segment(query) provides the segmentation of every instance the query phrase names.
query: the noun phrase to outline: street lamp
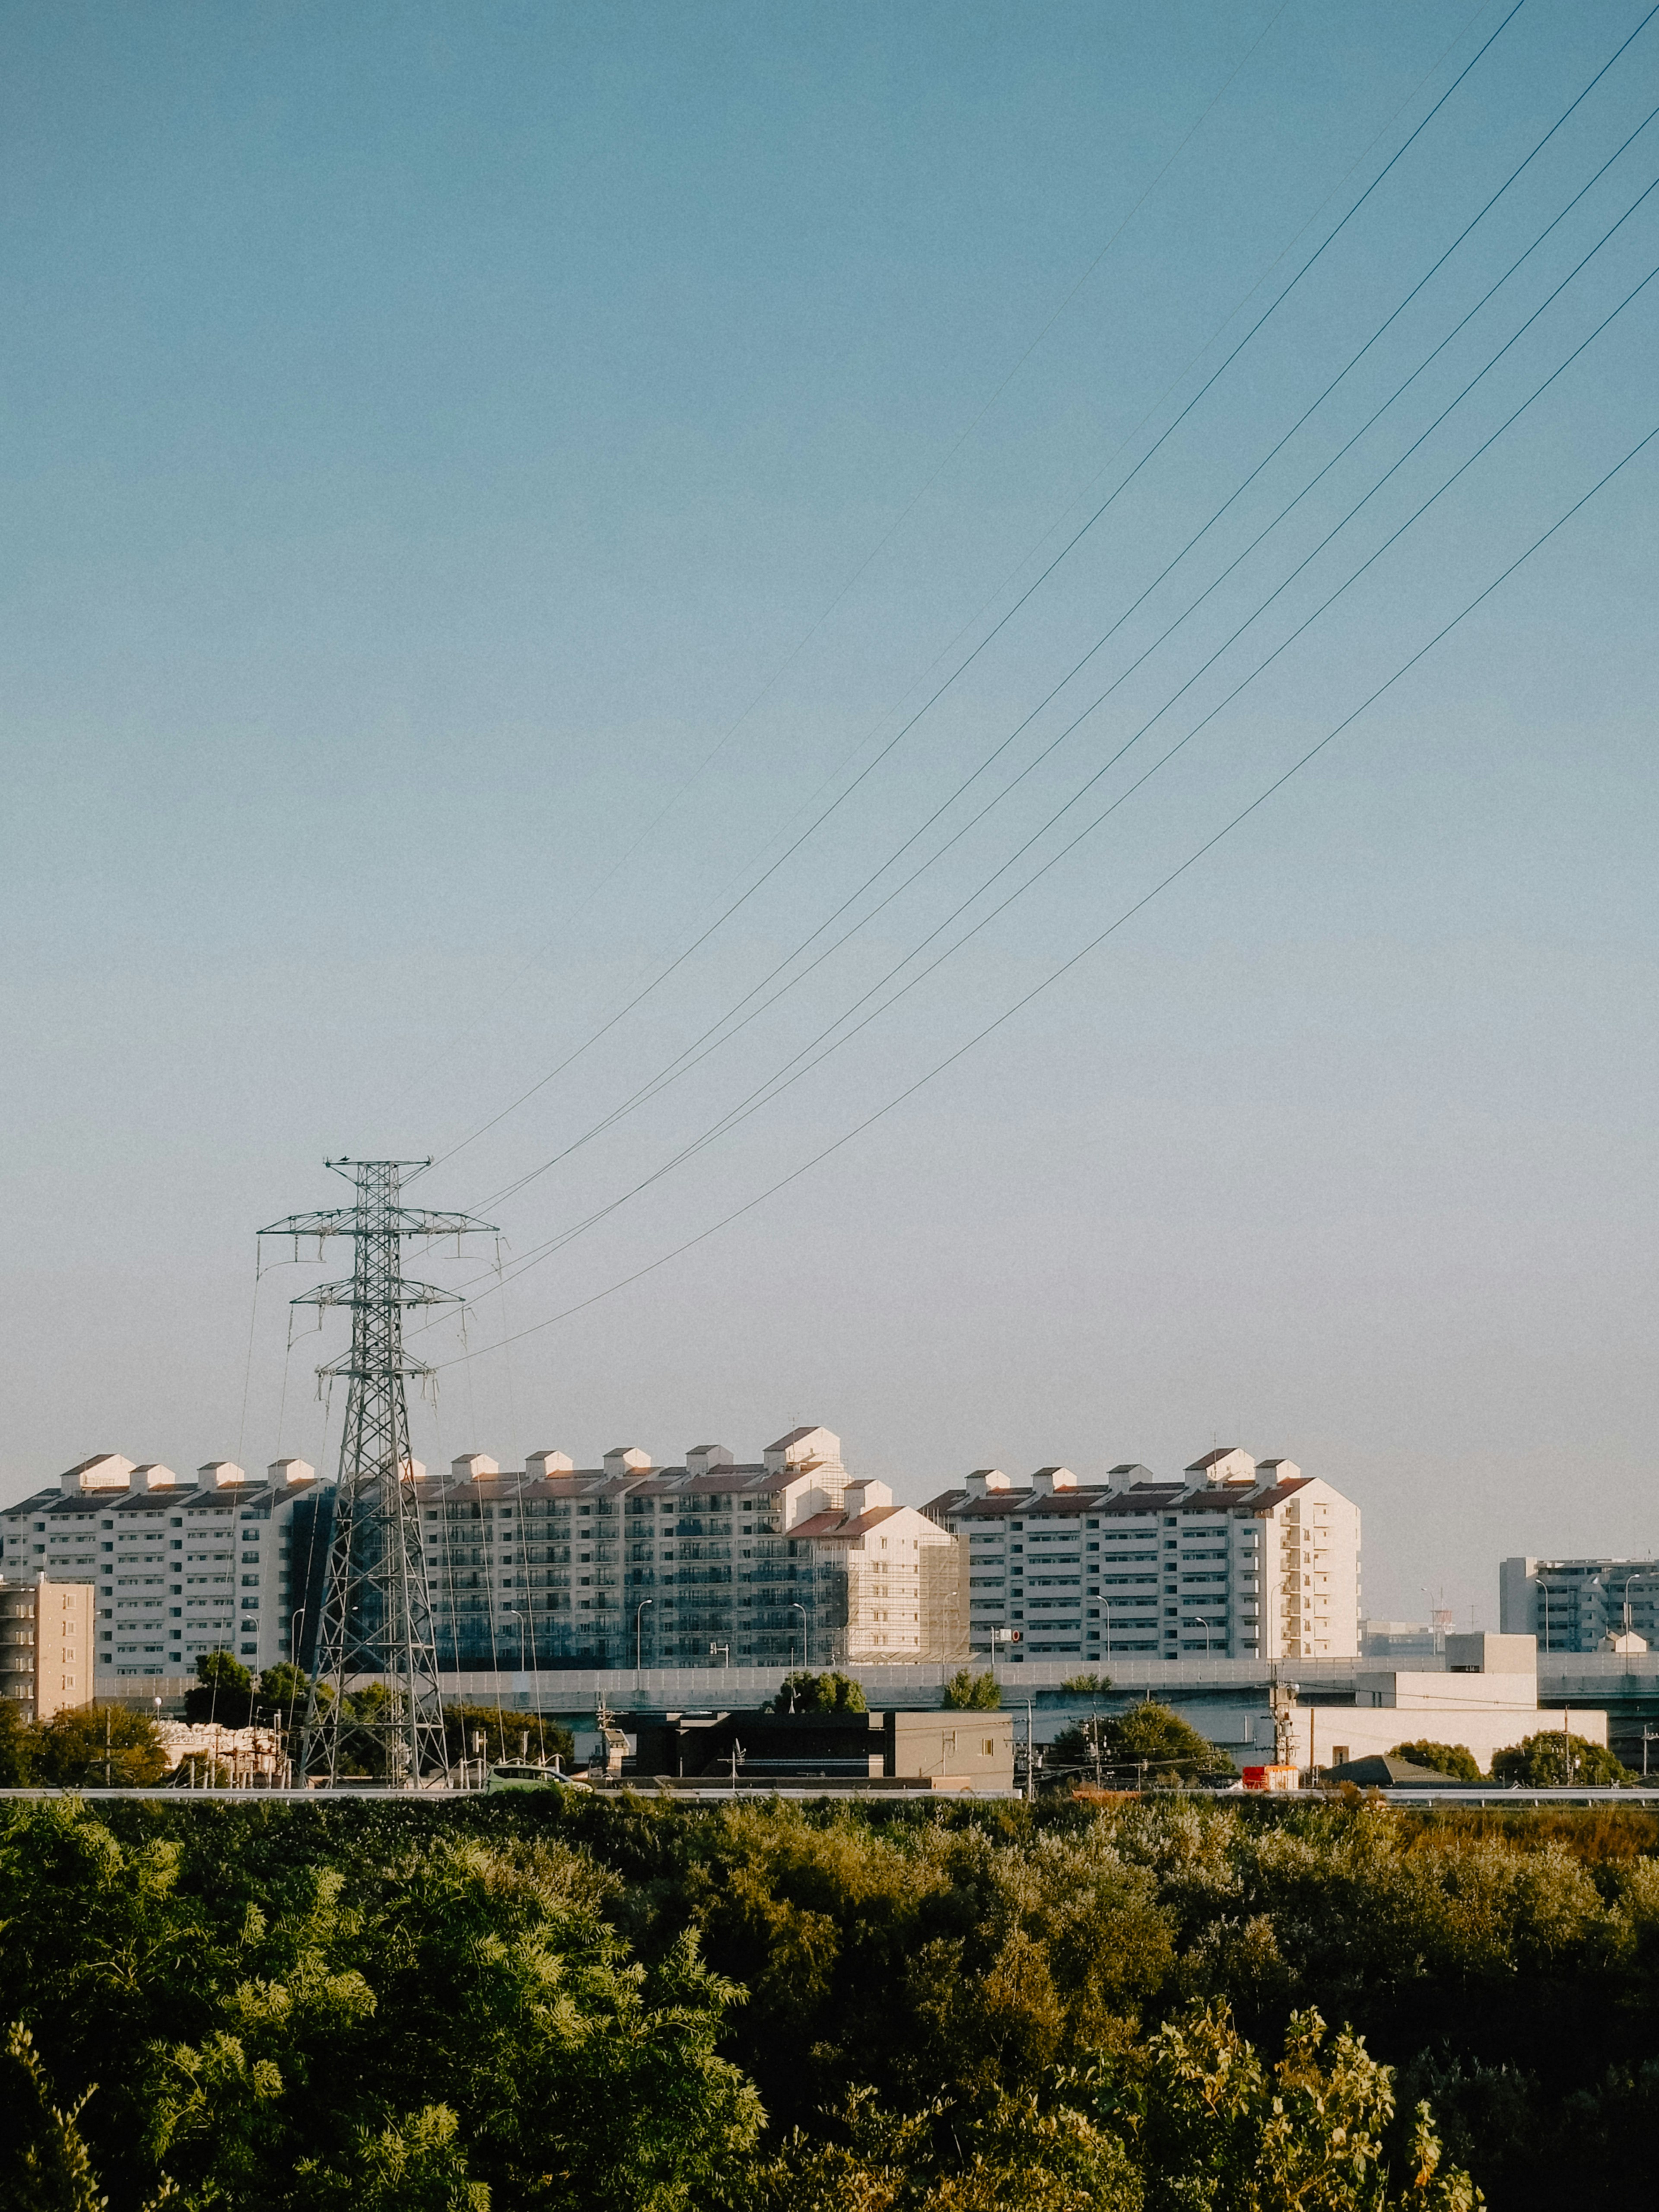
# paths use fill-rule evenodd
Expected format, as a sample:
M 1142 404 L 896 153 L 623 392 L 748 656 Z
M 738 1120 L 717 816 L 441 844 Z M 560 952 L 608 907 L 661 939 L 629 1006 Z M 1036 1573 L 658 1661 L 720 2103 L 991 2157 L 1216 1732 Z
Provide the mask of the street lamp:
M 635 1609 L 636 1674 L 642 1670 L 642 1613 L 644 1609 L 654 1604 L 654 1599 L 647 1597 L 640 1601 Z
M 803 1670 L 810 1666 L 810 1637 L 809 1619 L 805 1607 L 798 1601 L 792 1601 L 790 1609 L 800 1613 L 803 1626 L 801 1634 L 801 1666 Z
M 712 1662 L 717 1653 L 722 1655 L 722 1671 L 730 1670 L 730 1644 L 723 1644 L 717 1642 L 711 1641 L 709 1647 L 709 1656 Z
M 502 1612 L 502 1619 L 512 1618 L 517 1621 L 520 1646 L 520 1670 L 522 1674 L 526 1670 L 526 1626 L 524 1616 L 515 1608 L 504 1608 Z
M 290 1664 L 297 1667 L 297 1659 L 295 1656 L 295 1623 L 306 1614 L 307 1607 L 302 1604 L 290 1613 L 289 1623 Z

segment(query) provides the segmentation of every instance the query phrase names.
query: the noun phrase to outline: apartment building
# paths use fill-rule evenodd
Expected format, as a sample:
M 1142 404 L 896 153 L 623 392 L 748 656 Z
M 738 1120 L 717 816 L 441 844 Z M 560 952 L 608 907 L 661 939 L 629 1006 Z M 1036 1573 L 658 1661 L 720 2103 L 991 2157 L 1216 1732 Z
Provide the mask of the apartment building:
M 1258 1462 L 1238 1448 L 1218 1448 L 1192 1464 L 1180 1480 L 1163 1481 L 1139 1463 L 1115 1466 L 1104 1484 L 1085 1486 L 1064 1466 L 1042 1468 L 1021 1487 L 999 1469 L 979 1470 L 922 1510 L 958 1538 L 961 1608 L 975 1657 L 1076 1657 L 1084 1662 L 1129 1654 L 1162 1657 L 1353 1657 L 1358 1653 L 1360 1514 L 1352 1503 L 1286 1459 Z
M 332 1495 L 301 1460 L 280 1460 L 258 1478 L 228 1461 L 211 1462 L 184 1478 L 160 1463 L 136 1464 L 118 1454 L 101 1454 L 68 1469 L 53 1486 L 0 1512 L 0 1574 L 14 1578 L 43 1576 L 91 1589 L 93 1666 L 97 1675 L 186 1674 L 204 1651 L 228 1648 L 254 1670 L 291 1655 L 307 1656 L 307 1631 L 318 1619 Z
M 15 1701 L 26 1721 L 49 1721 L 58 1711 L 88 1703 L 94 1696 L 92 1591 L 87 1583 L 55 1582 L 42 1575 L 31 1578 L 0 1578 L 0 1694 Z
M 959 1547 L 950 1532 L 916 1509 L 895 1506 L 890 1487 L 871 1478 L 847 1483 L 842 1508 L 830 1510 L 800 1524 L 796 1534 L 811 1543 L 823 1588 L 831 1594 L 830 1613 L 823 1621 L 825 1662 L 878 1665 L 955 1662 L 969 1655 L 957 1555 Z
M 1535 1637 L 1540 1652 L 1587 1653 L 1613 1646 L 1608 1639 L 1635 1636 L 1649 1650 L 1659 1648 L 1659 1561 L 1608 1557 L 1547 1559 L 1520 1557 L 1503 1560 L 1499 1571 L 1500 1632 Z
M 956 1597 L 954 1566 L 936 1564 L 942 1546 L 953 1553 L 950 1535 L 908 1509 L 895 1509 L 884 1486 L 848 1478 L 837 1436 L 819 1426 L 801 1426 L 743 1464 L 723 1445 L 695 1446 L 678 1465 L 658 1466 L 643 1449 L 616 1447 L 597 1468 L 579 1469 L 560 1451 L 536 1451 L 520 1473 L 476 1452 L 454 1460 L 447 1480 L 414 1470 L 441 1667 L 447 1671 L 526 1671 L 537 1668 L 820 1665 L 866 1655 L 933 1653 Z

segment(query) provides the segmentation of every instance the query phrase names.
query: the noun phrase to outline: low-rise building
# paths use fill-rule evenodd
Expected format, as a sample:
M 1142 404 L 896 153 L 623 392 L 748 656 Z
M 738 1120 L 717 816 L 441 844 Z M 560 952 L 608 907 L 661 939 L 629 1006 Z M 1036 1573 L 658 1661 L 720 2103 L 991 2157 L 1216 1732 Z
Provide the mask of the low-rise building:
M 1606 1711 L 1540 1707 L 1536 1646 L 1531 1636 L 1475 1632 L 1445 1635 L 1443 1670 L 1358 1670 L 1351 1703 L 1302 1701 L 1290 1715 L 1290 1732 L 1296 1764 L 1322 1768 L 1390 1752 L 1400 1742 L 1428 1741 L 1462 1745 L 1487 1770 L 1495 1753 L 1553 1729 L 1566 1729 L 1583 1741 L 1605 1747 L 1608 1738 Z
M 1634 1632 L 1650 1650 L 1659 1644 L 1659 1561 L 1609 1557 L 1547 1559 L 1516 1556 L 1502 1561 L 1499 1576 L 1500 1630 L 1534 1637 L 1544 1653 L 1588 1653 L 1610 1647 L 1606 1639 Z
M 55 1581 L 40 1573 L 33 1578 L 0 1577 L 0 1694 L 12 1699 L 27 1722 L 49 1722 L 58 1711 L 90 1703 L 94 1695 L 92 1591 L 84 1583 Z
M 1115 1467 L 1103 1485 L 1081 1485 L 1069 1468 L 1048 1466 L 1018 1487 L 999 1469 L 979 1470 L 922 1510 L 958 1538 L 963 1610 L 975 1656 L 1109 1658 L 1115 1654 L 1162 1657 L 1354 1657 L 1358 1649 L 1360 1514 L 1351 1500 L 1285 1459 L 1257 1462 L 1238 1448 L 1217 1448 L 1193 1464 L 1181 1480 L 1161 1480 L 1137 1463 Z

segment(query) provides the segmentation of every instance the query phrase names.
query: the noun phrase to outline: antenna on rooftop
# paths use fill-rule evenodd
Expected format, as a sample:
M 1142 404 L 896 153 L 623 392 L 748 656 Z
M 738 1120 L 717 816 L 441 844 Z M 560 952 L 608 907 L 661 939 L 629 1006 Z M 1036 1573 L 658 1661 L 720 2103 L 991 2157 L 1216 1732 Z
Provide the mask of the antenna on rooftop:
M 491 1226 L 463 1214 L 404 1207 L 399 1202 L 401 1172 L 430 1161 L 339 1159 L 324 1163 L 355 1183 L 356 1200 L 350 1206 L 287 1218 L 258 1234 L 308 1239 L 350 1237 L 355 1254 L 351 1277 L 301 1294 L 292 1304 L 349 1308 L 353 1319 L 350 1352 L 317 1372 L 348 1379 L 349 1389 L 316 1662 L 301 1736 L 297 1771 L 337 1779 L 343 1736 L 367 1735 L 380 1747 L 386 1780 L 409 1787 L 449 1776 L 441 1698 L 409 1432 L 405 1378 L 432 1371 L 403 1349 L 404 1309 L 459 1301 L 458 1293 L 403 1278 L 403 1240 L 491 1231 Z M 347 1711 L 347 1694 L 375 1686 L 380 1698 Z

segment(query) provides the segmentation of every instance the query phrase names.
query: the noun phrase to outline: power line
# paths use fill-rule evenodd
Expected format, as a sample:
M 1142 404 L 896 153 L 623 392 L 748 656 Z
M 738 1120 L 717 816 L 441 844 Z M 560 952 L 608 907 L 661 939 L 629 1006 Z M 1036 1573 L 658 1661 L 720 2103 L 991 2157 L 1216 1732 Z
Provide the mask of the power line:
M 555 1154 L 480 1202 L 492 1207 L 509 1199 L 690 1071 L 802 981 L 873 921 L 1000 804 L 1186 621 L 1342 459 L 1462 331 L 1659 115 L 1656 106 L 1387 398 L 1251 541 L 1097 698 L 909 875 L 760 1005 L 743 1013 L 951 810 L 1168 577 L 1299 430 L 1450 257 L 1653 17 L 1657 6 L 1537 142 L 1521 164 L 1281 438 L 1068 672 L 950 794 L 835 910 L 673 1060 Z
M 964 1042 L 875 1111 L 812 1157 L 690 1239 L 599 1291 L 483 1349 L 487 1353 L 538 1334 L 621 1291 L 704 1243 L 795 1182 L 866 1132 L 977 1047 L 1088 957 L 1252 817 L 1439 645 L 1659 436 L 1657 423 L 1478 594 L 1343 719 L 1212 836 L 1090 941 Z
M 1247 686 L 1301 635 L 1382 556 L 1448 489 L 1458 479 L 1571 364 L 1659 272 L 1656 267 L 1589 336 L 1534 392 L 1420 507 L 1386 539 L 1343 584 L 1315 610 L 1223 699 L 1139 778 L 1048 860 L 993 910 L 986 915 L 925 968 L 868 1013 L 851 1030 L 832 1042 L 826 1042 L 857 1009 L 856 1006 L 841 1016 L 773 1077 L 674 1158 L 584 1220 L 574 1224 L 527 1255 L 509 1279 L 514 1279 L 617 1209 L 690 1158 L 694 1156 L 794 1084 L 910 992 L 1022 896 L 1089 836 L 1109 816 L 1233 702 Z M 914 951 L 899 963 L 858 1004 L 862 1006 L 917 956 Z M 962 915 L 982 892 L 984 885 L 940 925 L 940 931 Z M 1044 827 L 1052 827 L 1076 800 L 1077 793 Z M 805 1055 L 816 1052 L 816 1057 L 808 1061 Z
M 1003 875 L 1026 854 L 1124 756 L 1335 538 L 1346 525 L 1413 453 L 1560 294 L 1592 258 L 1659 185 L 1659 178 L 1648 186 L 1412 445 L 1364 493 L 1348 512 L 1245 620 L 1055 812 L 919 944 L 896 963 L 872 987 L 708 1131 L 618 1197 L 528 1254 L 514 1272 L 514 1279 L 697 1153 L 838 1048 L 926 977 L 1016 898 L 1022 896 L 1084 836 L 1115 811 L 1225 709 L 1268 666 L 1355 583 L 1575 362 L 1652 279 L 1652 271 L 1563 361 L 1467 459 L 1333 592 L 1276 647 L 1243 679 L 1139 777 L 1086 830 L 1048 860 L 1008 898 L 854 1029 L 821 1053 L 818 1047 L 924 951 L 930 944 L 952 925 Z M 1085 711 L 1085 716 L 1101 703 L 1100 699 Z M 1069 732 L 1062 732 L 1054 744 Z
M 1233 70 L 1082 272 L 1069 287 L 1023 350 L 914 494 L 733 719 L 706 755 L 671 793 L 660 810 L 623 853 L 617 866 L 623 866 L 647 846 L 686 793 L 701 780 L 739 730 L 830 618 L 939 481 L 1033 356 L 1224 100 L 1291 3 L 1280 0 Z M 508 994 L 497 994 L 496 1005 Z
M 1314 252 L 1142 456 L 969 654 L 839 793 L 775 859 L 685 947 L 628 1001 L 544 1076 L 434 1160 L 436 1166 L 452 1159 L 521 1107 L 604 1037 L 684 964 L 775 875 L 889 757 L 1049 579 L 1186 419 L 1328 249 L 1523 8 L 1528 0 L 1515 0 L 1502 21 Z M 1159 399 L 1142 423 L 1163 404 Z

